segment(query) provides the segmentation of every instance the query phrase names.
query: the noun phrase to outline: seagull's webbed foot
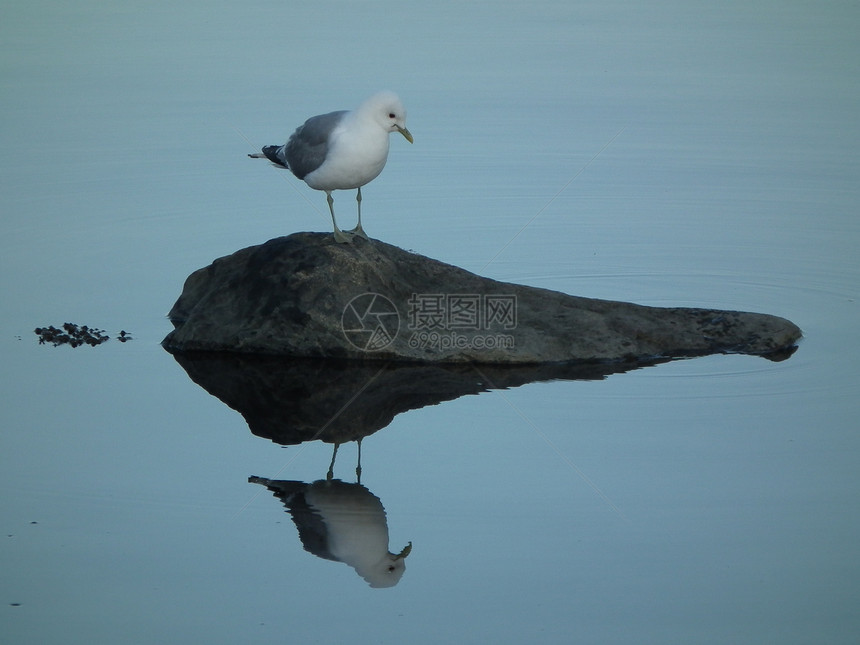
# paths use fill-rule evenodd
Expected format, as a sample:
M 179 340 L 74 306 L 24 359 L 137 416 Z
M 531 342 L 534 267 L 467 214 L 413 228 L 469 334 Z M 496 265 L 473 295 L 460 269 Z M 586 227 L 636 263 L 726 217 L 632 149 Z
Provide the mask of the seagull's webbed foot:
M 352 243 L 353 231 L 343 231 L 336 227 L 333 234 L 336 242 L 341 243 Z
M 370 239 L 363 229 L 360 224 L 353 229 L 344 232 L 351 235 L 356 235 L 369 241 Z

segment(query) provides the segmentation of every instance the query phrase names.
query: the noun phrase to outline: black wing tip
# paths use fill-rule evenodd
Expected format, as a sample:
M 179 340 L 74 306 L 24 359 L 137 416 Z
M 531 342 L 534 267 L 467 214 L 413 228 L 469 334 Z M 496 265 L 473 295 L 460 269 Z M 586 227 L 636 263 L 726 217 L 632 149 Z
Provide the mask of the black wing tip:
M 279 154 L 282 146 L 271 145 L 263 147 L 261 153 L 249 153 L 248 158 L 265 158 L 275 164 L 285 168 L 288 168 L 287 164 L 281 158 Z
M 262 147 L 262 152 L 265 157 L 271 161 L 271 162 L 286 168 L 286 164 L 279 154 L 283 146 L 270 145 Z

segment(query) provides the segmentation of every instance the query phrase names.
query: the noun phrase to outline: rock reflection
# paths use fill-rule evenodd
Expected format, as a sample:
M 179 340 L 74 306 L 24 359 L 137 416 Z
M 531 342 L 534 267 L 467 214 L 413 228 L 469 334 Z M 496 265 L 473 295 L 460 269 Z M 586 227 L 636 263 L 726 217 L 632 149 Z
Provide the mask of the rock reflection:
M 264 485 L 281 500 L 295 523 L 304 549 L 321 558 L 345 563 L 354 569 L 371 587 L 382 588 L 397 585 L 405 571 L 405 560 L 411 550 L 411 542 L 397 554 L 391 553 L 388 545 L 389 539 L 386 514 L 380 499 L 359 483 L 348 483 L 330 477 L 310 483 L 284 480 L 274 480 L 253 476 L 248 481 Z
M 386 427 L 399 413 L 494 389 L 506 389 L 533 382 L 555 380 L 593 380 L 653 364 L 633 363 L 594 364 L 547 364 L 523 366 L 500 366 L 460 364 L 418 364 L 297 359 L 226 354 L 194 354 L 173 354 L 193 381 L 242 415 L 254 434 L 286 446 L 314 440 L 337 444 L 357 440 Z
M 562 380 L 594 380 L 647 365 L 642 363 L 618 364 L 547 364 L 524 366 L 500 366 L 457 364 L 417 364 L 299 359 L 214 353 L 173 354 L 194 382 L 241 414 L 254 434 L 287 446 L 317 440 L 334 444 L 334 452 L 326 479 L 310 482 L 249 477 L 249 482 L 263 485 L 281 500 L 295 523 L 304 549 L 319 557 L 348 564 L 373 587 L 396 586 L 405 571 L 405 559 L 411 550 L 411 543 L 398 553 L 389 552 L 387 518 L 381 500 L 360 483 L 360 439 L 388 426 L 397 414 L 492 389 L 510 388 L 537 381 Z M 358 483 L 350 484 L 332 477 L 338 445 L 352 441 L 359 443 Z

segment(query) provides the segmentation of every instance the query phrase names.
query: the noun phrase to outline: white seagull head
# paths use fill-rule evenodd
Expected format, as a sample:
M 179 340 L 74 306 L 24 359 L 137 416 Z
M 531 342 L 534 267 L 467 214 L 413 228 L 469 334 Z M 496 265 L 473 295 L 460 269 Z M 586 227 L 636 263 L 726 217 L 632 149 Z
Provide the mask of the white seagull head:
M 406 126 L 406 111 L 398 96 L 390 91 L 382 91 L 367 99 L 356 111 L 359 118 L 372 120 L 377 123 L 385 130 L 390 133 L 399 132 L 412 144 L 413 138 Z

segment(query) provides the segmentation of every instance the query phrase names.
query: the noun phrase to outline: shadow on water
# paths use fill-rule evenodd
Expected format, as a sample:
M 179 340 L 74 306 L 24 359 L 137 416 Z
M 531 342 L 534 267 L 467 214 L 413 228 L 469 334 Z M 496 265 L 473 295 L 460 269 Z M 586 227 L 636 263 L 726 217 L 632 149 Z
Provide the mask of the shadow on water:
M 599 380 L 611 375 L 666 362 L 669 358 L 647 363 L 575 364 L 547 364 L 520 366 L 453 364 L 410 364 L 391 362 L 364 362 L 265 357 L 222 353 L 202 354 L 172 354 L 194 382 L 243 416 L 253 434 L 283 445 L 293 445 L 316 440 L 337 444 L 358 440 L 388 426 L 397 414 L 494 389 L 507 389 L 535 382 L 559 380 Z
M 247 481 L 265 486 L 285 507 L 297 529 L 303 548 L 319 558 L 345 563 L 373 588 L 396 586 L 404 574 L 412 542 L 398 553 L 391 553 L 386 514 L 381 500 L 361 483 L 360 447 L 362 438 L 388 426 L 397 414 L 494 389 L 510 388 L 534 382 L 556 380 L 593 380 L 646 366 L 642 364 L 494 366 L 349 362 L 220 354 L 172 354 L 193 381 L 242 415 L 254 434 L 285 446 L 318 440 L 334 444 L 333 455 L 326 478 L 312 482 L 276 480 L 253 476 Z M 338 445 L 352 441 L 359 443 L 358 483 L 348 483 L 332 477 Z
M 388 547 L 389 537 L 385 510 L 380 499 L 359 483 L 349 483 L 330 478 L 309 483 L 299 481 L 273 480 L 252 476 L 248 482 L 262 484 L 283 502 L 297 528 L 304 549 L 318 557 L 347 564 L 373 588 L 391 587 L 397 584 L 405 571 L 405 560 L 411 551 L 411 542 L 397 554 L 391 553 Z
M 284 505 L 297 529 L 304 550 L 318 557 L 347 564 L 373 588 L 392 587 L 399 582 L 405 571 L 405 559 L 411 550 L 411 542 L 397 554 L 390 552 L 386 514 L 381 500 L 361 484 L 360 446 L 363 438 L 388 426 L 398 414 L 490 390 L 512 388 L 531 383 L 562 380 L 600 380 L 612 375 L 667 362 L 668 358 L 649 362 L 593 364 L 549 364 L 510 366 L 459 364 L 415 364 L 304 359 L 219 353 L 174 353 L 174 357 L 194 382 L 243 416 L 253 434 L 283 445 L 294 445 L 316 440 L 334 444 L 332 460 L 326 478 L 312 482 L 273 480 L 253 475 L 248 481 L 265 486 Z M 358 482 L 349 484 L 333 477 L 338 445 L 353 441 L 359 443 Z

